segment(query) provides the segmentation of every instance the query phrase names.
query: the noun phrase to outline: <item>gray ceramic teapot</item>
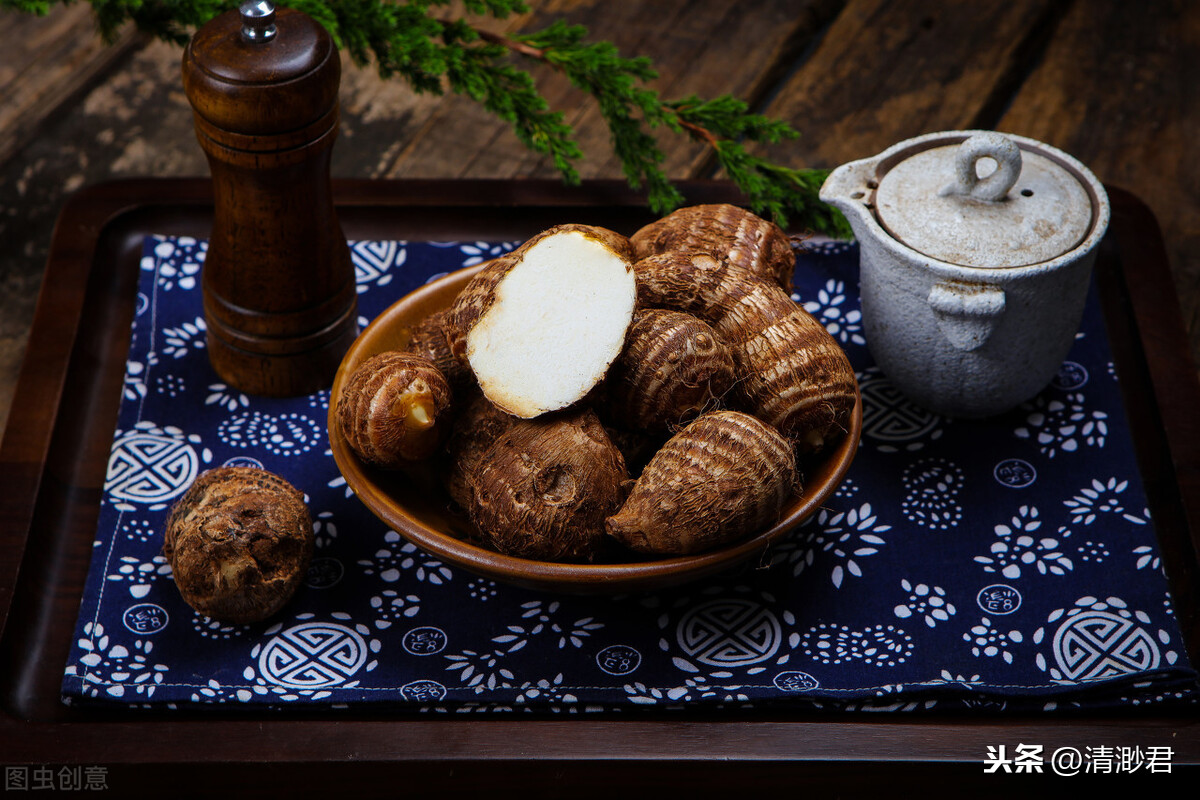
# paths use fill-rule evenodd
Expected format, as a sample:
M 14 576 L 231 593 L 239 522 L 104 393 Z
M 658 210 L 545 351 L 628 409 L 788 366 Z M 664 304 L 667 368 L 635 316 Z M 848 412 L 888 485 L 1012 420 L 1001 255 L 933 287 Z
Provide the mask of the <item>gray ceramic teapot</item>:
M 916 403 L 950 416 L 981 417 L 1001 413 L 1034 396 L 1054 377 L 1074 340 L 1083 311 L 1096 247 L 1107 227 L 1110 213 L 1107 195 L 1095 176 L 1071 156 L 1032 139 L 986 131 L 951 131 L 926 135 L 899 143 L 875 157 L 845 164 L 833 171 L 820 191 L 821 199 L 843 210 L 860 244 L 863 322 L 872 356 L 890 380 Z

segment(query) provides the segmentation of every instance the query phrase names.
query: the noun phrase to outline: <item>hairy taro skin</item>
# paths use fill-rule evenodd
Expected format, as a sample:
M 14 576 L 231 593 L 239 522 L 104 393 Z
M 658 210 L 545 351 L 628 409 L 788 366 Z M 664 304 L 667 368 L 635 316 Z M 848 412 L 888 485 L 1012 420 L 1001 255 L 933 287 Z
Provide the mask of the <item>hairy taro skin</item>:
M 606 411 L 617 425 L 630 430 L 657 433 L 671 432 L 705 411 L 720 407 L 734 383 L 734 359 L 730 350 L 709 325 L 691 314 L 664 309 L 643 309 L 636 312 L 623 351 L 611 367 L 606 380 Z
M 614 446 L 620 451 L 630 477 L 635 479 L 673 431 L 667 433 L 653 434 L 642 431 L 631 430 L 606 424 L 605 430 Z
M 638 552 L 657 555 L 689 555 L 738 541 L 777 522 L 787 501 L 800 489 L 795 454 L 791 444 L 774 429 L 752 415 L 726 410 L 706 413 L 668 440 L 645 467 L 619 512 L 607 519 L 607 532 L 619 542 Z
M 621 454 L 608 437 L 594 411 L 588 410 L 549 415 L 530 420 L 518 420 L 492 444 L 480 461 L 472 481 L 471 519 L 493 548 L 505 554 L 542 561 L 566 562 L 591 560 L 605 544 L 605 519 L 619 507 L 628 474 Z
M 454 354 L 465 349 L 461 342 L 463 335 L 453 324 L 450 309 L 446 308 L 432 313 L 421 320 L 410 329 L 405 352 L 426 357 L 442 372 L 455 393 L 464 391 L 474 383 L 474 377 L 467 362 Z
M 788 292 L 766 279 L 702 254 L 672 253 L 650 256 L 635 263 L 639 306 L 669 308 L 693 314 L 708 322 L 731 349 L 735 364 L 739 408 L 754 414 L 792 440 L 802 452 L 818 452 L 846 433 L 857 397 L 857 379 L 847 356 L 823 325 L 792 300 Z
M 359 365 L 344 384 L 337 400 L 337 416 L 339 427 L 349 446 L 365 461 L 386 468 L 398 468 L 406 462 L 421 460 L 432 456 L 440 446 L 445 427 L 441 420 L 451 405 L 452 391 L 443 373 L 427 357 L 396 351 L 388 351 L 371 357 Z
M 795 265 L 795 256 L 788 236 L 778 225 L 742 208 L 728 204 L 706 204 L 681 208 L 635 232 L 630 238 L 637 259 L 663 253 L 701 253 L 709 255 L 721 262 L 769 278 L 790 293 Z
M 445 463 L 442 470 L 442 483 L 453 502 L 462 510 L 470 510 L 473 493 L 473 477 L 487 452 L 497 439 L 516 423 L 517 419 L 498 408 L 481 393 L 477 392 L 464 404 L 453 422 L 453 426 L 445 445 Z
M 166 524 L 163 551 L 184 601 L 198 612 L 227 623 L 246 624 L 263 621 L 278 612 L 297 590 L 309 567 L 314 547 L 313 524 L 302 494 L 285 479 L 266 470 L 244 467 L 221 467 L 201 474 L 171 509 Z

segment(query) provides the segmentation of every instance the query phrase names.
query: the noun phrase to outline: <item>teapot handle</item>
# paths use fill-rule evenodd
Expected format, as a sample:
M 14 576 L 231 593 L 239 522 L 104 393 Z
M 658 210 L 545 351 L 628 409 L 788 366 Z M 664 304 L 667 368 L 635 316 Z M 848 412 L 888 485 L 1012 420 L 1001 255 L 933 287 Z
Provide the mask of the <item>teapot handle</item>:
M 957 151 L 955 161 L 955 181 L 941 190 L 940 195 L 961 195 L 984 201 L 998 201 L 1004 199 L 1019 178 L 1022 165 L 1020 149 L 1010 138 L 995 132 L 983 132 L 972 136 L 961 143 Z M 995 171 L 981 179 L 976 170 L 976 163 L 983 158 L 993 159 L 997 165 Z
M 927 300 L 941 333 L 954 348 L 966 352 L 971 352 L 983 346 L 990 337 L 1004 314 L 1006 306 L 1006 296 L 1002 287 L 984 284 L 970 284 L 952 281 L 940 281 L 931 288 Z

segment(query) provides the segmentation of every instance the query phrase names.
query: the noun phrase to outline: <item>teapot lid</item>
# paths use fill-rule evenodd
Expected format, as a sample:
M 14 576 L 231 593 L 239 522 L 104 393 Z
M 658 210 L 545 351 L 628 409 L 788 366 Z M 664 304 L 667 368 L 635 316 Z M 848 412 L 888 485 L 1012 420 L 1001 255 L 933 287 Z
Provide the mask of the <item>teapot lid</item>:
M 1036 151 L 1021 148 L 1014 140 L 996 132 L 979 132 L 963 141 L 922 150 L 893 165 L 880 179 L 875 198 L 876 215 L 884 228 L 895 238 L 914 250 L 941 261 L 964 266 L 994 268 L 1025 266 L 1051 260 L 1075 248 L 1088 235 L 1094 215 L 1090 196 L 1080 179 L 1060 163 Z M 996 166 L 987 172 L 988 162 Z

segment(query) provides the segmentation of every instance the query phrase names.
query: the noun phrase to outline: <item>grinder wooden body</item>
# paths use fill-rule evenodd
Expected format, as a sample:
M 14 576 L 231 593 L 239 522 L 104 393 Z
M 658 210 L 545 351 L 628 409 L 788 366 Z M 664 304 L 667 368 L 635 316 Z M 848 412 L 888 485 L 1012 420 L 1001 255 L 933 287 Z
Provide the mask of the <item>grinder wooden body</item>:
M 194 111 L 196 135 L 209 161 L 214 193 L 214 219 L 202 280 L 210 362 L 228 384 L 255 395 L 284 396 L 307 394 L 329 386 L 341 358 L 357 334 L 356 291 L 351 255 L 332 202 L 329 167 L 338 121 L 339 56 L 331 38 L 319 24 L 300 12 L 280 8 L 271 38 L 257 40 L 243 34 L 243 19 L 236 10 L 222 14 L 196 32 L 183 57 L 183 85 Z

